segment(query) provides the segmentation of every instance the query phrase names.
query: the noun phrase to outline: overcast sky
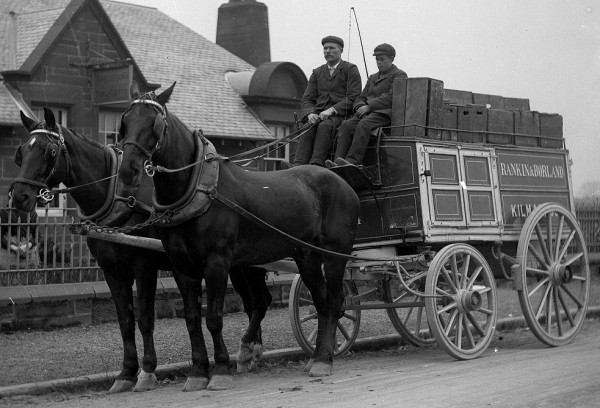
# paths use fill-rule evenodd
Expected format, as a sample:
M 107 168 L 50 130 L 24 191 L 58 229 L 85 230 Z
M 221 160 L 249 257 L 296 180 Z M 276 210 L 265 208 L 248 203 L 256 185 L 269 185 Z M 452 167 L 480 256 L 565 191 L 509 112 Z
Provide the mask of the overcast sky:
M 351 6 L 355 9 L 366 54 L 368 73 L 377 72 L 372 51 L 376 45 L 385 42 L 392 44 L 397 50 L 396 65 L 413 77 L 430 77 L 442 80 L 446 88 L 530 99 L 531 110 L 563 114 L 566 143 L 571 155 L 575 194 L 580 193 L 584 182 L 600 181 L 600 2 L 595 0 L 338 0 L 263 0 L 269 9 L 271 61 L 290 61 L 300 66 L 308 77 L 312 69 L 324 63 L 320 41 L 323 36 L 331 34 L 341 36 L 346 42 L 343 58 L 359 65 L 365 84 L 366 76 L 356 22 L 350 15 Z M 130 2 L 157 8 L 210 40 L 215 42 L 218 7 L 227 0 L 126 0 Z

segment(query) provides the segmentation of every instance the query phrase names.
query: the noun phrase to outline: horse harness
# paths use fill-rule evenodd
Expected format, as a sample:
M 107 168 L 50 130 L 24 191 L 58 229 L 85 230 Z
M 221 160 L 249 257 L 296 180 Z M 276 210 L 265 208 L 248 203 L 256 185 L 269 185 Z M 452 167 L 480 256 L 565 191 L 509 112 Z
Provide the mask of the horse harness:
M 45 148 L 44 157 L 53 161 L 51 169 L 42 182 L 21 177 L 16 178 L 13 183 L 20 182 L 35 186 L 40 187 L 37 197 L 45 204 L 54 199 L 54 194 L 48 188 L 51 179 L 56 173 L 59 166 L 59 157 L 64 156 L 67 174 L 69 173 L 72 165 L 70 157 L 64 141 L 61 127 L 57 125 L 58 133 L 47 129 L 36 129 L 30 132 L 30 139 L 38 134 L 44 135 L 48 138 L 49 142 Z M 15 154 L 15 162 L 20 168 L 22 160 L 22 145 L 19 145 Z M 11 184 L 9 191 L 13 189 Z M 60 149 L 61 155 L 57 154 Z

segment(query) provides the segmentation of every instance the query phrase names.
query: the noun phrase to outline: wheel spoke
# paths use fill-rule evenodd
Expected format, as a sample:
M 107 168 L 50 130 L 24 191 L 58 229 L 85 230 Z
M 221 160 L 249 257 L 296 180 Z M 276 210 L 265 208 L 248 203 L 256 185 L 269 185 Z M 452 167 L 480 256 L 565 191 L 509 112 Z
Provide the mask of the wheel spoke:
M 559 305 L 559 300 L 557 295 L 558 291 L 558 287 L 554 286 L 553 291 L 553 301 L 556 319 L 557 325 L 558 335 L 561 336 L 563 335 L 563 331 L 561 315 Z
M 548 252 L 547 245 L 548 245 L 543 235 L 540 224 L 539 223 L 535 225 L 536 236 L 537 234 L 538 239 L 546 264 L 551 264 L 552 260 L 549 253 Z
M 440 288 L 436 287 L 436 293 L 437 295 L 441 295 L 449 297 L 451 297 L 453 296 L 449 293 L 445 291 Z
M 560 252 L 559 247 L 560 249 L 561 240 L 563 232 L 564 220 L 564 216 L 562 213 L 559 218 L 559 224 L 557 233 L 556 238 L 555 250 L 555 254 L 559 254 Z M 555 259 L 556 261 L 560 260 L 560 258 L 556 257 Z
M 338 329 L 346 340 L 350 339 L 351 337 L 341 322 L 338 321 L 337 325 Z
M 538 277 L 537 275 L 549 276 L 549 271 L 531 267 L 526 267 L 526 272 L 527 276 Z
M 298 296 L 298 303 L 299 305 L 308 306 L 313 306 L 314 304 L 312 300 L 312 298 L 306 298 Z
M 471 313 L 467 313 L 467 317 L 473 326 L 482 337 L 486 336 L 485 335 L 485 332 L 478 322 L 477 321 L 472 315 Z
M 548 281 L 548 286 L 545 291 L 544 294 L 540 300 L 536 314 L 536 320 L 539 320 L 540 316 L 541 316 L 542 310 L 546 304 L 548 294 L 551 288 L 551 286 L 549 282 Z
M 457 293 L 458 291 L 457 287 L 453 280 L 449 275 L 447 270 L 446 270 L 445 266 L 442 266 L 440 271 L 446 282 L 449 286 L 453 293 Z
M 579 308 L 583 307 L 583 303 L 581 301 L 568 287 L 563 285 L 562 288 L 569 296 L 575 302 L 576 302 Z
M 448 318 L 446 327 L 445 328 L 445 334 L 448 338 L 450 331 L 451 331 L 456 317 L 458 313 L 458 312 L 455 308 L 451 313 L 450 317 Z M 442 320 L 444 319 L 440 318 L 441 321 L 444 321 Z
M 477 267 L 473 273 L 469 281 L 465 287 L 465 289 L 470 290 L 473 286 L 476 280 L 480 274 L 483 269 L 483 265 L 482 267 L 481 265 Z
M 456 302 L 453 302 L 438 310 L 437 313 L 439 315 L 447 312 L 451 309 L 456 308 L 457 304 Z
M 493 311 L 487 308 L 480 307 L 477 311 L 490 316 L 493 314 Z
M 317 336 L 318 330 L 318 328 L 314 328 L 309 335 L 308 337 L 307 335 L 307 339 L 309 343 L 313 343 L 315 340 Z
M 423 307 L 419 308 L 417 312 L 416 323 L 416 328 L 415 333 L 417 336 L 421 333 L 421 329 L 423 322 Z
M 552 322 L 552 315 L 553 303 L 552 298 L 553 300 L 553 293 L 551 289 L 548 293 L 548 298 L 546 304 L 546 332 L 549 333 L 551 332 Z
M 535 247 L 530 243 L 529 242 L 528 247 L 529 251 L 536 259 L 545 269 L 549 269 L 548 263 L 545 262 L 543 258 L 539 253 Z
M 456 345 L 458 349 L 462 349 L 462 331 L 463 327 L 464 315 L 463 313 L 459 313 L 457 322 L 456 323 Z
M 450 264 L 452 273 L 452 277 L 455 289 L 460 287 L 459 283 L 458 274 L 459 274 L 458 263 L 457 258 L 455 253 L 451 257 Z
M 356 316 L 351 313 L 345 312 L 344 313 L 342 316 L 342 318 L 345 318 L 353 322 L 357 321 L 357 320 Z
M 573 229 L 565 241 L 565 242 L 561 251 L 557 259 L 563 259 L 563 258 L 565 255 L 577 231 L 576 229 Z
M 460 281 L 460 285 L 461 289 L 465 289 L 467 285 L 468 281 L 468 273 L 470 265 L 471 256 L 470 254 L 466 254 L 463 261 L 462 271 L 462 275 Z
M 476 347 L 474 339 L 470 329 L 468 326 L 468 321 L 465 319 L 463 319 L 463 324 L 467 339 L 471 348 L 472 349 Z
M 548 213 L 546 216 L 547 222 L 547 233 L 548 243 L 547 241 L 548 247 L 547 247 L 550 257 L 552 263 L 555 260 L 553 256 L 554 255 L 553 244 L 553 230 L 552 217 L 552 213 Z
M 535 292 L 542 287 L 547 283 L 549 283 L 549 277 L 542 279 L 531 291 L 530 291 L 528 295 L 531 297 Z
M 299 319 L 300 324 L 301 323 L 304 323 L 310 320 L 312 320 L 317 319 L 318 315 L 317 311 L 306 316 Z
M 575 323 L 573 318 L 567 305 L 566 304 L 562 294 L 561 290 L 564 290 L 564 288 L 559 286 L 558 289 L 557 294 L 561 304 L 565 312 L 565 314 L 571 325 L 571 327 L 575 327 Z
M 582 257 L 583 257 L 584 253 L 583 252 L 579 252 L 577 255 L 573 256 L 566 260 L 567 261 L 563 264 L 566 266 L 569 266 Z

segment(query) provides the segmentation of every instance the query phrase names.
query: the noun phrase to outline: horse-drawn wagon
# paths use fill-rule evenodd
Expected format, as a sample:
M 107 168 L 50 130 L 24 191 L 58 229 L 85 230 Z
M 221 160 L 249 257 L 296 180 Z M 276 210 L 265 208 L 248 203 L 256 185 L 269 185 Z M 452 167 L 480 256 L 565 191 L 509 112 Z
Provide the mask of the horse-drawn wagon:
M 300 271 L 291 287 L 289 312 L 295 336 L 303 349 L 314 357 L 309 373 L 319 376 L 331 374 L 332 356 L 349 350 L 358 333 L 361 309 L 384 308 L 395 328 L 411 343 L 424 344 L 436 341 L 451 355 L 459 359 L 475 358 L 483 353 L 492 339 L 497 319 L 496 279 L 512 280 L 532 332 L 544 343 L 555 346 L 570 342 L 582 327 L 588 303 L 590 282 L 587 249 L 575 217 L 568 157 L 554 126 L 548 134 L 540 132 L 541 119 L 526 109 L 492 112 L 492 106 L 444 104 L 444 90 L 439 81 L 417 78 L 394 83 L 394 126 L 376 132 L 362 166 L 342 166 L 327 170 L 308 165 L 270 174 L 243 171 L 229 159 L 218 156 L 208 140 L 188 128 L 165 108 L 175 85 L 158 95 L 132 90 L 132 106 L 123 114 L 121 131 L 125 144 L 119 175 L 123 186 L 114 187 L 114 154 L 55 123 L 53 115 L 47 110 L 45 124 L 22 118 L 32 135 L 28 143 L 17 151 L 17 162 L 23 166 L 14 191 L 15 202 L 27 210 L 60 181 L 79 185 L 79 199 L 91 207 L 86 211 L 99 217 L 122 226 L 125 219 L 129 226 L 116 231 L 135 232 L 144 237 L 129 237 L 88 221 L 84 229 L 95 238 L 166 250 L 185 304 L 186 320 L 192 344 L 193 365 L 185 390 L 230 388 L 229 356 L 222 340 L 222 304 L 228 274 L 241 295 L 250 321 L 238 355 L 238 368 L 252 364 L 261 353 L 260 323 L 270 299 L 261 273 L 254 268 L 244 275 L 243 268 L 261 265 L 277 270 L 273 261 L 292 255 Z M 135 279 L 145 284 L 144 296 L 150 310 L 156 281 L 154 274 L 143 274 L 143 267 L 157 268 L 158 263 L 144 253 L 133 252 L 123 258 L 137 263 Z M 215 345 L 215 367 L 211 373 L 201 332 L 200 281 L 207 281 L 207 323 Z M 131 214 L 140 197 L 150 200 L 141 176 L 156 171 L 152 201 L 156 211 L 151 218 L 137 225 Z M 134 344 L 113 389 L 119 391 L 131 386 L 138 368 Z M 122 306 L 130 312 L 132 272 L 114 270 L 114 280 L 128 273 L 126 281 L 114 283 L 115 293 L 124 292 Z M 152 348 L 137 382 L 140 389 L 148 389 L 156 362 Z M 113 262 L 122 245 L 97 252 Z M 131 320 L 123 331 L 124 345 L 131 341 Z M 144 325 L 151 345 L 151 321 Z M 88 166 L 93 157 L 102 165 Z M 308 278 L 309 291 L 300 277 Z
M 407 79 L 395 84 L 394 116 L 395 126 L 379 130 L 373 137 L 362 167 L 345 166 L 331 168 L 351 184 L 360 196 L 361 214 L 353 255 L 367 260 L 352 259 L 347 263 L 345 313 L 339 324 L 338 353 L 346 352 L 355 340 L 360 323 L 360 310 L 367 308 L 384 308 L 397 331 L 409 342 L 417 345 L 436 341 L 454 358 L 467 359 L 479 356 L 491 342 L 497 318 L 496 279 L 511 281 L 517 292 L 524 316 L 532 332 L 545 344 L 556 346 L 570 342 L 582 326 L 587 307 L 590 286 L 587 249 L 574 213 L 568 151 L 562 148 L 562 117 L 528 111 L 528 100 L 516 108 L 501 108 L 503 97 L 490 98 L 497 106 L 464 104 L 441 99 L 439 81 L 426 78 Z M 305 351 L 311 352 L 316 326 L 311 320 L 310 298 L 296 276 L 290 295 L 290 317 L 296 338 Z M 444 113 L 487 116 L 478 128 L 474 118 L 466 127 L 461 124 L 461 117 L 444 118 Z M 517 125 L 524 120 L 543 124 L 526 128 Z M 410 91 L 419 87 L 425 91 L 418 94 Z M 454 96 L 461 93 L 450 91 L 446 94 Z

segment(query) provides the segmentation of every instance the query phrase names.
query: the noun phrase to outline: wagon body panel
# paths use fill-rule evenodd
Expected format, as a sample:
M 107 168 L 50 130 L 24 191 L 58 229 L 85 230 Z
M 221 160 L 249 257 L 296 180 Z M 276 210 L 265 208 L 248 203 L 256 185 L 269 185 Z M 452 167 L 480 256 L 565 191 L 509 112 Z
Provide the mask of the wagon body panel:
M 460 144 L 421 138 L 403 138 L 389 137 L 382 133 L 379 140 L 370 147 L 370 156 L 364 170 L 368 177 L 381 182 L 381 188 L 360 190 L 361 213 L 356 241 L 357 248 L 375 245 L 416 244 L 431 244 L 457 242 L 497 241 L 517 241 L 526 218 L 539 205 L 549 202 L 559 203 L 570 211 L 574 209 L 568 151 L 537 148 L 519 148 L 467 143 Z

